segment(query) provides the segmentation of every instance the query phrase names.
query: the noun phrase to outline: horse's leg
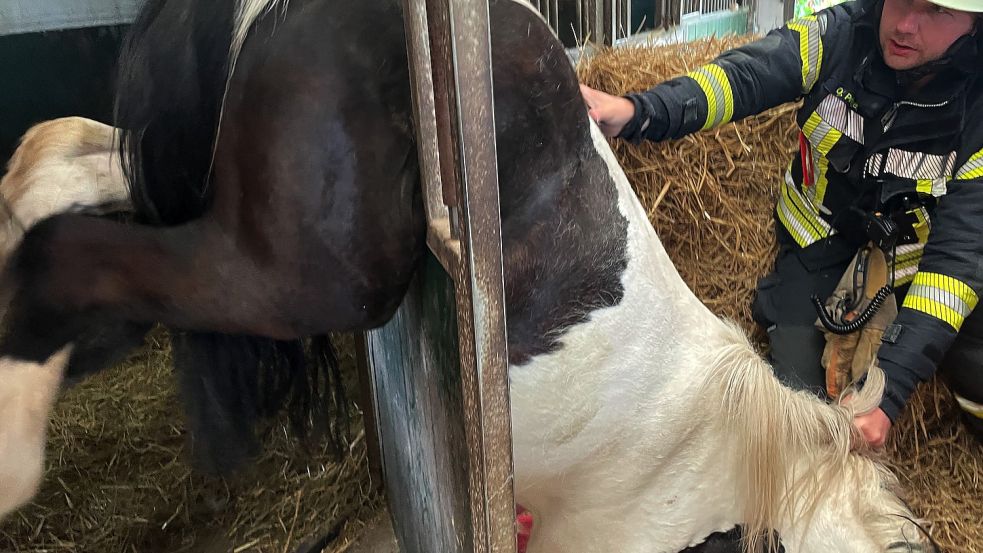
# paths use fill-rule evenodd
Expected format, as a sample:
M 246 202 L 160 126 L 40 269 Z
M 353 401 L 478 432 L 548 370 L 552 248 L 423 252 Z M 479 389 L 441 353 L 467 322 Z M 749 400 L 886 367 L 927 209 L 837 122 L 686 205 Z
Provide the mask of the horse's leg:
M 0 418 L 3 422 L 0 426 L 0 518 L 32 498 L 36 492 L 41 479 L 46 430 L 49 414 L 62 380 L 63 372 L 69 356 L 69 348 L 65 348 L 42 363 L 6 360 L 0 364 Z
M 72 385 L 93 374 L 124 361 L 132 351 L 143 345 L 145 336 L 153 326 L 149 324 L 135 323 L 114 319 L 106 319 L 92 324 L 73 341 L 73 347 L 65 373 L 65 385 Z
M 76 215 L 57 215 L 32 229 L 11 261 L 7 284 L 16 291 L 6 321 L 9 331 L 0 345 L 1 362 L 16 359 L 40 362 L 66 343 L 75 342 L 104 316 L 139 325 L 158 321 L 177 329 L 290 340 L 307 335 L 368 328 L 388 320 L 402 296 L 423 242 L 419 205 L 399 205 L 399 201 L 415 202 L 411 192 L 415 182 L 415 166 L 403 164 L 416 158 L 404 140 L 399 163 L 389 165 L 394 177 L 385 181 L 392 187 L 374 187 L 401 197 L 368 198 L 372 187 L 361 181 L 343 183 L 345 203 L 334 202 L 342 214 L 361 202 L 362 216 L 352 219 L 336 218 L 330 213 L 310 228 L 301 223 L 308 217 L 285 208 L 270 214 L 268 223 L 242 221 L 228 215 L 224 224 L 211 214 L 185 225 L 163 228 L 132 226 Z M 179 370 L 200 380 L 216 372 L 213 353 L 197 348 L 197 354 L 180 356 L 186 362 Z M 245 457 L 251 448 L 245 443 L 240 454 L 229 450 L 224 457 L 205 454 L 206 468 L 220 471 L 229 465 L 209 466 L 208 457 L 234 462 Z M 287 182 L 268 185 L 290 197 L 307 198 L 299 191 L 287 191 L 291 183 L 309 183 L 310 179 L 286 177 Z M 199 442 L 206 445 L 218 434 L 196 424 L 192 415 L 192 426 L 207 430 Z M 317 189 L 306 193 L 321 196 L 337 191 L 341 184 L 327 192 Z M 220 197 L 214 212 L 222 212 L 224 205 Z M 218 391 L 234 395 L 238 389 L 230 388 Z M 416 215 L 395 218 L 396 211 Z
M 374 273 L 374 268 L 354 265 L 326 252 L 322 261 L 296 257 L 266 261 L 250 254 L 211 220 L 203 220 L 172 229 L 122 225 L 111 221 L 75 215 L 59 215 L 45 221 L 30 231 L 12 260 L 9 273 L 16 291 L 8 316 L 9 332 L 1 348 L 4 354 L 39 362 L 79 335 L 97 312 L 112 313 L 114 317 L 138 323 L 160 322 L 176 328 L 287 339 L 325 332 L 370 328 L 384 322 L 392 314 L 405 289 L 404 278 L 384 278 Z M 406 258 L 415 258 L 416 252 L 406 252 Z M 333 271 L 324 265 L 336 263 Z M 320 275 L 309 272 L 314 266 Z
M 326 251 L 322 259 L 333 271 L 314 260 L 294 255 L 262 263 L 237 245 L 214 221 L 205 220 L 167 229 L 133 226 L 76 215 L 60 215 L 44 221 L 29 232 L 8 266 L 8 283 L 15 291 L 6 319 L 7 333 L 0 345 L 0 395 L 18 385 L 5 375 L 44 363 L 55 351 L 80 339 L 92 326 L 107 316 L 136 325 L 160 321 L 175 328 L 263 336 L 286 340 L 329 331 L 369 328 L 389 318 L 406 289 L 399 272 L 408 272 L 418 252 L 408 248 L 393 270 L 354 263 L 339 263 Z M 58 361 L 57 379 L 36 384 L 40 404 L 30 412 L 39 421 L 46 420 L 64 361 Z M 42 458 L 35 455 L 30 477 L 0 475 L 0 487 L 31 494 Z M 33 439 L 15 438 L 32 446 L 43 443 L 43 426 L 31 426 Z M 241 460 L 249 448 L 240 455 L 231 450 L 226 460 Z M 13 494 L 12 508 L 25 496 Z M 192 369 L 212 370 L 199 364 Z M 237 389 L 219 391 L 235 395 Z M 0 421 L 1 429 L 13 421 Z M 313 266 L 318 274 L 304 272 Z M 347 249 L 350 241 L 339 241 Z M 215 470 L 228 467 L 221 463 Z

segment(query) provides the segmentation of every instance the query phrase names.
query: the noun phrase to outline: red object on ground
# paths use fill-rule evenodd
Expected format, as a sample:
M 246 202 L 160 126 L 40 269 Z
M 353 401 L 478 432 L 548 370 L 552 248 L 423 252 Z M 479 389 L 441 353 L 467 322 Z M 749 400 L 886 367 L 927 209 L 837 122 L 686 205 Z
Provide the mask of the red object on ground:
M 517 530 L 517 549 L 518 553 L 525 553 L 530 537 L 533 525 L 533 515 L 520 506 L 517 506 L 516 526 Z

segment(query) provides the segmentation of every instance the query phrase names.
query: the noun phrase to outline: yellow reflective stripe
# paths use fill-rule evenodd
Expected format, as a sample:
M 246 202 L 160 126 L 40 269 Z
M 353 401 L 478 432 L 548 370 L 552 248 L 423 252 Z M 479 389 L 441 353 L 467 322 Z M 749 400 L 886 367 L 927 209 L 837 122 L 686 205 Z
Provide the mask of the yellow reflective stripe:
M 816 171 L 815 182 L 814 186 L 816 190 L 814 197 L 814 202 L 817 207 L 823 204 L 828 182 L 827 175 L 829 164 L 829 160 L 823 155 L 818 155 L 814 163 Z
M 931 227 L 929 223 L 929 216 L 926 208 L 922 206 L 910 211 L 916 217 L 916 222 L 911 226 L 915 232 L 918 239 L 919 243 L 923 244 L 927 242 Z
M 799 37 L 800 57 L 802 65 L 802 93 L 808 93 L 816 83 L 821 69 L 823 46 L 821 39 L 819 22 L 815 16 L 808 16 L 788 23 L 788 28 L 798 33 Z
M 809 117 L 805 123 L 802 128 L 803 132 L 806 136 L 811 138 L 816 131 L 817 127 L 822 123 L 822 119 L 817 112 L 813 112 Z
M 919 248 L 914 251 L 899 255 L 897 257 L 894 264 L 900 269 L 918 265 L 923 254 L 923 248 Z
M 818 112 L 813 112 L 802 127 L 803 132 L 809 140 L 823 156 L 827 156 L 831 150 L 843 135 L 843 133 L 822 120 Z
M 702 129 L 705 130 L 711 128 L 713 122 L 716 118 L 718 107 L 716 101 L 716 96 L 710 83 L 708 75 L 698 70 L 688 74 L 689 77 L 694 79 L 703 91 L 707 101 L 707 117 Z
M 936 273 L 920 272 L 916 275 L 902 306 L 920 311 L 947 323 L 957 331 L 978 303 L 978 296 L 968 285 L 952 277 Z
M 842 136 L 842 132 L 830 126 L 825 135 L 816 147 L 824 156 L 828 155 L 831 149 Z
M 978 418 L 983 419 L 983 405 L 969 400 L 959 395 L 954 393 L 954 397 L 962 410 Z
M 893 263 L 894 271 L 893 278 L 895 287 L 897 287 L 911 282 L 915 276 L 923 254 L 924 248 L 924 244 L 913 244 L 898 246 Z
M 734 102 L 732 87 L 723 69 L 718 65 L 710 63 L 688 74 L 689 77 L 694 79 L 700 87 L 707 100 L 707 118 L 702 128 L 706 130 L 729 122 L 733 118 Z
M 826 221 L 820 218 L 810 202 L 803 196 L 791 179 L 791 175 L 787 173 L 785 181 L 782 186 L 776 209 L 776 214 L 783 225 L 800 246 L 805 247 L 834 233 Z
M 972 155 L 967 161 L 955 174 L 955 179 L 960 180 L 968 180 L 983 177 L 983 148 Z
M 722 67 L 712 63 L 705 66 L 703 69 L 709 72 L 711 76 L 718 86 L 723 95 L 724 110 L 719 124 L 729 123 L 733 116 L 734 106 L 734 101 L 733 92 L 728 78 Z

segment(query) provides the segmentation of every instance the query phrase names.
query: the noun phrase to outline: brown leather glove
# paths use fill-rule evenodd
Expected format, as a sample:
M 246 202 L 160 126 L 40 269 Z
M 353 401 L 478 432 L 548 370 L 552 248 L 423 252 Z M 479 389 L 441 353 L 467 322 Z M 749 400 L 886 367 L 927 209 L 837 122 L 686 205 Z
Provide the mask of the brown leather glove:
M 876 313 L 861 330 L 845 335 L 839 335 L 829 331 L 817 320 L 816 326 L 825 334 L 826 342 L 821 362 L 826 371 L 826 381 L 827 393 L 832 397 L 836 397 L 850 384 L 862 376 L 874 361 L 885 329 L 894 321 L 898 313 L 897 303 L 892 293 L 883 303 Z M 888 266 L 883 252 L 875 247 L 867 247 L 868 258 L 863 267 L 867 277 L 861 282 L 856 282 L 856 265 L 861 258 L 860 252 L 850 264 L 833 293 L 827 300 L 826 307 L 833 319 L 845 324 L 855 320 L 870 304 L 879 289 L 888 283 Z

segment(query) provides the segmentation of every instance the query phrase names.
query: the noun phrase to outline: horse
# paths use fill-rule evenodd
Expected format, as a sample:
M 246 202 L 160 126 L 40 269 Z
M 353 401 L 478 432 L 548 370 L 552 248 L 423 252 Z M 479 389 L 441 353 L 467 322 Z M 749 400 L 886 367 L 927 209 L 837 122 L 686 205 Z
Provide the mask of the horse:
M 42 219 L 58 213 L 81 212 L 97 215 L 131 211 L 128 188 L 118 156 L 119 143 L 115 127 L 83 117 L 66 117 L 42 122 L 33 126 L 25 133 L 7 165 L 7 170 L 0 182 L 1 205 L 6 211 L 0 214 L 0 267 L 18 245 L 25 231 Z
M 397 0 L 365 0 L 355 3 L 321 0 L 150 0 L 134 24 L 122 61 L 117 106 L 122 156 L 138 226 L 73 214 L 53 215 L 30 230 L 8 264 L 2 288 L 10 298 L 0 350 L 0 395 L 36 390 L 18 416 L 0 418 L 0 515 L 30 496 L 39 479 L 44 420 L 60 376 L 92 357 L 84 333 L 96 327 L 122 336 L 110 344 L 124 350 L 147 325 L 158 321 L 189 336 L 176 359 L 192 394 L 197 390 L 225 407 L 255 404 L 256 374 L 298 369 L 299 361 L 271 367 L 247 361 L 243 369 L 233 353 L 245 343 L 278 344 L 332 331 L 359 331 L 381 325 L 393 315 L 424 252 L 425 232 L 401 13 Z M 896 493 L 896 482 L 882 466 L 851 447 L 852 415 L 878 404 L 883 378 L 875 369 L 850 403 L 833 405 L 781 385 L 738 327 L 717 318 L 690 292 L 674 268 L 605 139 L 586 114 L 575 74 L 561 45 L 536 11 L 524 0 L 490 0 L 491 21 L 516 499 L 536 516 L 528 553 L 571 551 L 698 552 L 706 537 L 741 526 L 747 551 L 780 544 L 790 553 L 930 550 Z M 251 385 L 219 385 L 230 370 Z M 299 377 L 293 390 L 307 390 L 311 381 Z M 33 447 L 13 447 L 12 435 Z

